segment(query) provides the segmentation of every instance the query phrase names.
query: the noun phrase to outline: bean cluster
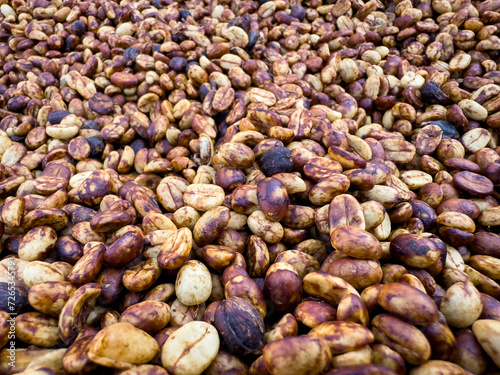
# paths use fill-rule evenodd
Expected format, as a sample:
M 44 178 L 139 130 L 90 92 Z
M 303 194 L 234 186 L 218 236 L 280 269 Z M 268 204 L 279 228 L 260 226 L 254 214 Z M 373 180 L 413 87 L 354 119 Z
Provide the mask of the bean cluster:
M 0 0 L 0 374 L 49 375 L 111 374 L 130 375 L 246 374 L 255 375 L 373 375 L 495 374 L 500 368 L 500 0 Z

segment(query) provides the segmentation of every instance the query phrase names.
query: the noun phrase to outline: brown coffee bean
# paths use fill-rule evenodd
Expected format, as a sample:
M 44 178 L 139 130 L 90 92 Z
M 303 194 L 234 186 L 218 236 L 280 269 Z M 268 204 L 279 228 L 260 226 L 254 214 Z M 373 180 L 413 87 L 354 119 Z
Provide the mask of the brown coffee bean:
M 125 271 L 122 280 L 123 284 L 127 290 L 134 292 L 141 292 L 146 290 L 150 288 L 158 279 L 160 277 L 161 269 L 158 263 L 157 259 L 153 258 L 139 264 Z
M 295 318 L 300 322 L 310 328 L 314 328 L 322 323 L 335 320 L 336 314 L 337 312 L 335 308 L 329 304 L 323 302 L 317 301 L 303 301 L 295 308 L 294 313 Z
M 342 194 L 333 198 L 328 208 L 329 231 L 329 235 L 336 229 L 342 226 L 347 225 L 360 228 L 359 229 L 365 230 L 366 225 L 365 216 L 361 206 L 355 198 L 347 194 Z
M 294 267 L 284 262 L 277 262 L 270 267 L 266 273 L 263 292 L 264 291 L 265 296 L 271 301 L 275 310 L 279 313 L 293 310 L 301 300 L 302 292 L 302 281 Z
M 311 158 L 304 166 L 304 172 L 307 177 L 315 181 L 319 181 L 323 178 L 327 177 L 333 173 L 342 173 L 342 166 L 338 162 L 324 158 L 318 158 Z
M 331 321 L 320 324 L 311 330 L 308 335 L 309 336 L 326 340 L 331 351 L 334 355 L 343 353 L 358 349 L 373 342 L 375 338 L 368 328 L 356 323 L 341 321 Z
M 31 345 L 35 345 L 41 347 L 51 347 L 57 345 L 60 341 L 57 326 L 57 320 L 37 312 L 29 312 L 18 315 L 16 318 L 15 334 L 18 339 Z
M 343 226 L 333 230 L 331 237 L 331 243 L 333 247 L 343 253 L 356 258 L 365 259 L 380 259 L 382 256 L 382 249 L 379 242 L 373 235 L 359 228 L 351 226 Z
M 436 262 L 439 256 L 439 250 L 435 243 L 430 239 L 414 234 L 409 233 L 407 234 L 402 234 L 398 236 L 391 241 L 390 248 L 391 255 L 395 257 L 410 267 L 421 268 L 425 268 L 430 266 L 435 262 Z
M 219 304 L 215 313 L 215 317 L 214 324 L 228 347 L 237 354 L 245 357 L 249 355 L 257 355 L 261 354 L 264 343 L 264 323 L 262 318 L 255 308 L 247 301 L 238 297 L 232 297 L 223 301 Z
M 493 320 L 483 319 L 485 320 L 478 320 L 473 324 L 472 328 L 474 335 L 478 341 L 482 348 L 490 357 L 495 363 L 498 367 L 500 361 L 497 355 L 499 352 L 498 336 L 499 328 L 499 321 Z
M 438 318 L 438 310 L 431 298 L 414 287 L 401 283 L 391 283 L 381 287 L 378 297 L 378 303 L 385 309 L 396 316 L 413 324 L 420 325 L 429 325 L 435 322 Z
M 170 308 L 166 303 L 155 301 L 143 301 L 127 308 L 121 315 L 119 321 L 122 322 L 126 322 L 150 334 L 156 333 L 167 325 L 170 319 Z
M 441 141 L 443 132 L 439 126 L 435 125 L 427 125 L 420 130 L 417 136 L 416 141 L 416 148 L 417 152 L 421 155 L 425 155 L 432 154 L 436 149 Z
M 216 270 L 224 270 L 228 266 L 233 263 L 236 257 L 236 252 L 228 247 L 217 245 L 206 245 L 202 250 L 202 257 L 204 261 L 210 267 Z
M 313 256 L 301 251 L 295 250 L 287 250 L 282 252 L 275 258 L 275 262 L 282 261 L 291 264 L 296 270 L 299 274 L 301 278 L 304 278 L 308 273 L 319 270 L 320 264 L 318 260 Z
M 196 223 L 193 229 L 193 237 L 197 244 L 201 246 L 211 243 L 220 233 L 225 227 L 229 222 L 230 218 L 230 214 L 229 209 L 223 207 L 216 207 L 209 210 L 204 214 L 200 218 Z
M 448 199 L 440 204 L 436 209 L 436 213 L 439 215 L 444 212 L 459 212 L 466 215 L 472 219 L 476 219 L 479 215 L 481 211 L 477 205 L 473 201 L 465 199 Z
M 95 335 L 88 349 L 88 356 L 92 362 L 109 367 L 125 370 L 129 369 L 135 365 L 149 362 L 160 350 L 159 346 L 153 338 L 143 331 L 125 322 L 119 322 L 106 327 Z M 129 345 L 132 341 L 136 345 Z
M 341 277 L 351 285 L 358 290 L 361 290 L 371 285 L 379 283 L 382 279 L 382 270 L 378 261 L 374 260 L 356 259 L 348 257 L 344 257 L 336 260 L 329 264 L 327 271 L 329 273 L 336 276 Z
M 63 341 L 68 344 L 74 340 L 83 326 L 91 311 L 101 291 L 101 287 L 95 283 L 90 283 L 82 286 L 75 291 L 70 297 L 64 306 L 59 316 L 59 334 Z
M 376 340 L 392 349 L 402 356 L 409 364 L 419 364 L 424 363 L 429 359 L 431 352 L 430 344 L 423 334 L 415 327 L 403 321 L 388 314 L 380 314 L 375 317 L 372 322 L 372 331 Z
M 271 374 L 281 374 L 285 375 L 292 374 L 300 375 L 324 373 L 330 366 L 331 360 L 331 354 L 327 342 L 324 340 L 307 336 L 296 336 L 277 341 L 267 344 L 264 348 L 263 358 L 265 363 L 265 366 Z
M 498 258 L 500 255 L 500 235 L 492 233 L 486 232 L 479 232 L 475 233 L 472 241 L 470 245 L 471 251 L 479 255 L 487 255 L 492 256 Z
M 260 181 L 257 185 L 257 199 L 260 208 L 268 220 L 277 221 L 283 220 L 288 210 L 288 206 L 289 202 L 288 195 L 285 185 L 279 180 L 275 178 L 270 177 Z
M 317 272 L 312 272 L 307 274 L 303 279 L 303 288 L 305 292 L 313 296 L 319 297 L 327 302 L 334 304 L 338 304 L 342 297 L 352 293 L 358 295 L 357 291 L 348 283 L 339 277 L 331 275 L 321 271 Z
M 251 148 L 243 143 L 235 142 L 229 142 L 223 144 L 219 149 L 219 154 L 224 161 L 232 168 L 247 168 L 251 166 L 255 161 L 255 157 L 254 153 Z
M 224 294 L 226 298 L 230 298 L 236 296 L 247 300 L 254 306 L 264 319 L 266 315 L 267 309 L 264 293 L 255 282 L 246 275 L 238 275 L 231 278 L 231 279 L 224 283 Z M 223 275 L 227 275 L 226 270 Z
M 337 320 L 342 321 L 352 322 L 360 324 L 367 326 L 369 318 L 368 311 L 364 303 L 361 298 L 354 294 L 347 294 L 341 299 L 337 308 Z
M 181 228 L 170 235 L 163 243 L 158 254 L 158 264 L 162 267 L 168 269 L 178 269 L 185 263 L 188 258 L 191 251 L 193 236 L 191 232 L 188 228 Z
M 490 195 L 493 191 L 493 184 L 490 180 L 483 176 L 467 171 L 456 173 L 453 177 L 453 182 L 456 187 L 474 197 L 484 197 Z

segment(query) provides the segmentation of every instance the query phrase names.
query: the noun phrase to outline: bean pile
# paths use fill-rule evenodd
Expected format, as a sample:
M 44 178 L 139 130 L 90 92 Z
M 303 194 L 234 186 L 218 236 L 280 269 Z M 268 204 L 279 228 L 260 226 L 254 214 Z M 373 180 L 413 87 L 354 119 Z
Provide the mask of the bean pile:
M 0 0 L 0 374 L 59 375 L 98 374 L 145 375 L 248 374 L 253 375 L 378 374 L 382 375 L 499 374 L 500 367 L 500 0 L 97 0 Z

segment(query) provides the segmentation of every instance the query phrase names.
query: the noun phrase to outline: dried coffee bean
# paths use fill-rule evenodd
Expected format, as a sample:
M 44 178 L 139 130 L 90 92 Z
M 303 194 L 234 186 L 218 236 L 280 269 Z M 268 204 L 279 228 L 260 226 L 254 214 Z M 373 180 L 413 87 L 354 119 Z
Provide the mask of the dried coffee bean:
M 439 84 L 433 81 L 428 81 L 422 86 L 420 90 L 422 97 L 423 101 L 429 104 L 444 104 L 449 98 L 441 90 Z
M 69 111 L 61 110 L 56 110 L 58 111 L 53 111 L 49 113 L 48 118 L 47 118 L 50 124 L 54 125 L 55 124 L 60 124 L 63 119 L 67 116 L 71 114 Z
M 306 10 L 300 5 L 293 5 L 291 8 L 291 16 L 298 19 L 301 23 L 303 21 L 306 15 Z
M 481 175 L 467 171 L 461 171 L 463 172 L 456 173 L 453 178 L 454 185 L 463 191 L 474 197 L 485 197 L 491 194 L 494 190 L 494 186 L 492 182 L 487 178 Z
M 262 354 L 262 349 L 264 345 L 264 321 L 258 312 L 252 304 L 244 299 L 239 297 L 231 297 L 221 302 L 216 309 L 215 315 L 214 324 L 225 343 L 231 352 L 244 357 L 252 355 L 254 356 Z
M 460 135 L 459 134 L 459 133 L 453 124 L 447 121 L 441 120 L 434 120 L 432 121 L 424 122 L 419 126 L 424 127 L 428 125 L 436 125 L 440 127 L 443 132 L 443 136 L 442 134 L 443 139 L 448 138 L 458 139 Z
M 105 95 L 101 93 L 95 93 L 89 101 L 89 107 L 94 111 L 101 115 L 106 115 L 110 114 L 113 110 L 113 104 L 114 106 L 112 99 Z
M 72 33 L 80 37 L 84 34 L 87 30 L 86 24 L 80 20 L 78 20 L 74 22 L 70 25 L 71 34 Z
M 410 267 L 419 268 L 425 268 L 430 266 L 438 260 L 440 252 L 436 244 L 431 239 L 423 237 L 419 235 L 409 233 L 405 233 L 398 236 L 390 242 L 390 249 L 391 255 L 395 257 Z
M 123 55 L 124 60 L 127 65 L 130 65 L 135 62 L 135 60 L 140 53 L 140 50 L 136 48 L 132 47 L 130 47 L 126 49 Z
M 255 45 L 259 36 L 259 34 L 257 31 L 253 30 L 249 32 L 249 41 L 246 47 L 244 47 L 248 50 L 251 50 Z
M 273 341 L 265 346 L 263 353 L 264 370 L 273 375 L 315 375 L 324 374 L 330 368 L 331 364 L 332 355 L 326 340 L 311 337 L 307 335 L 290 337 L 281 340 Z
M 188 39 L 188 37 L 182 33 L 180 32 L 174 32 L 172 35 L 172 41 L 179 44 Z
M 183 72 L 185 69 L 187 64 L 187 60 L 181 57 L 174 57 L 170 62 L 169 64 L 170 68 L 177 72 Z
M 91 151 L 89 157 L 97 159 L 100 159 L 104 150 L 105 146 L 105 144 L 102 139 L 102 138 L 95 136 L 87 138 L 87 142 L 89 143 Z
M 263 153 L 261 157 L 259 163 L 262 171 L 267 177 L 271 177 L 276 174 L 281 173 L 288 173 L 292 171 L 293 167 L 293 163 L 291 157 L 291 151 L 284 147 L 275 147 Z
M 97 125 L 95 121 L 91 120 L 85 120 L 82 125 L 81 129 L 88 129 L 95 130 L 99 131 L 100 129 L 98 125 Z
M 10 99 L 8 102 L 6 107 L 8 111 L 16 112 L 20 112 L 21 111 L 27 106 L 30 99 L 29 97 L 22 95 L 21 95 Z
M 500 204 L 500 145 L 499 0 L 337 1 L 258 0 L 206 2 L 198 0 L 89 1 L 0 1 L 0 309 L 0 347 L 8 345 L 9 313 L 19 314 L 16 332 L 23 343 L 58 348 L 17 347 L 15 368 L 9 365 L 9 348 L 0 349 L 0 373 L 95 374 L 249 374 L 254 375 L 494 373 L 500 345 L 490 339 L 500 326 L 493 324 L 500 316 Z

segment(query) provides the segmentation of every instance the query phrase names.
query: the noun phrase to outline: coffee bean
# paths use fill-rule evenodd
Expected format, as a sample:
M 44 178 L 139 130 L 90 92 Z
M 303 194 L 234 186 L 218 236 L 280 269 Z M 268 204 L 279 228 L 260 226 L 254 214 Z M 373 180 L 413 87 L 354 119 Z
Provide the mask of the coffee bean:
M 457 173 L 453 176 L 453 182 L 456 187 L 466 192 L 474 197 L 485 197 L 489 195 L 493 192 L 494 186 L 492 182 L 488 178 L 478 174 L 472 172 L 466 171 L 461 172 Z
M 80 37 L 81 36 L 87 31 L 87 27 L 85 23 L 80 20 L 77 20 L 71 24 L 70 29 L 72 33 Z
M 260 160 L 260 164 L 262 172 L 268 177 L 270 177 L 278 173 L 287 173 L 292 171 L 293 167 L 293 163 L 291 157 L 291 151 L 284 147 L 276 147 L 267 151 L 261 156 Z
M 105 143 L 103 142 L 102 138 L 95 136 L 91 137 L 90 136 L 87 140 L 91 148 L 91 151 L 89 157 L 94 158 L 100 159 L 100 157 L 101 157 L 105 147 Z
M 139 50 L 136 48 L 131 47 L 126 49 L 123 55 L 124 60 L 127 65 L 131 65 L 135 60 L 138 55 L 140 54 L 140 50 Z
M 82 129 L 88 129 L 95 130 L 99 131 L 100 130 L 98 125 L 97 125 L 95 121 L 91 120 L 85 120 L 82 125 Z
M 440 127 L 442 129 L 443 133 L 442 137 L 445 138 L 449 138 L 458 139 L 460 135 L 459 134 L 459 133 L 453 124 L 447 121 L 441 120 L 433 120 L 435 121 L 430 121 L 422 123 L 420 126 L 423 127 L 427 125 L 436 125 Z
M 291 16 L 297 18 L 301 23 L 304 19 L 306 14 L 305 8 L 300 5 L 293 5 L 291 8 Z
M 49 113 L 48 118 L 49 123 L 53 125 L 54 124 L 60 124 L 60 123 L 66 116 L 70 115 L 70 112 L 68 111 L 63 110 L 59 110 L 57 111 L 53 111 Z
M 422 97 L 423 101 L 429 104 L 442 104 L 449 99 L 441 90 L 440 86 L 436 82 L 431 81 L 424 83 L 420 90 Z
M 177 72 L 183 72 L 185 69 L 187 65 L 187 61 L 185 58 L 179 57 L 175 57 L 170 61 L 169 66 L 170 68 Z

